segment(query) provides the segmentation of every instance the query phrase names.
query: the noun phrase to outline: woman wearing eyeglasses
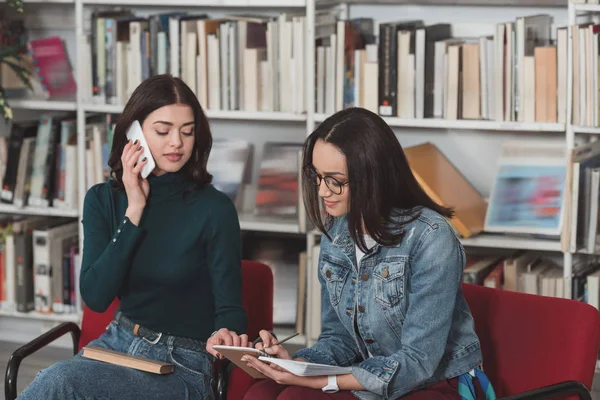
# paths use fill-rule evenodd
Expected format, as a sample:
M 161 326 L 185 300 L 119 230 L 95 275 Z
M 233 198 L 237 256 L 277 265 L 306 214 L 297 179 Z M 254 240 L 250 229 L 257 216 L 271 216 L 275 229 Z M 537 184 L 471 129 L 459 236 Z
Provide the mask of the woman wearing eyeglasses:
M 364 109 L 352 108 L 337 113 L 326 120 L 309 136 L 304 145 L 304 200 L 309 217 L 322 233 L 318 270 L 322 291 L 322 331 L 313 347 L 300 350 L 293 357 L 266 331 L 261 332 L 262 342 L 256 347 L 281 358 L 353 368 L 351 373 L 336 376 L 300 377 L 248 356 L 246 363 L 270 378 L 253 385 L 244 400 L 293 399 L 449 399 L 474 398 L 493 398 L 493 391 L 481 369 L 482 355 L 472 316 L 461 290 L 461 285 L 465 256 L 463 248 L 446 218 L 452 217 L 453 211 L 435 203 L 420 187 L 411 171 L 403 150 L 392 130 L 379 116 Z

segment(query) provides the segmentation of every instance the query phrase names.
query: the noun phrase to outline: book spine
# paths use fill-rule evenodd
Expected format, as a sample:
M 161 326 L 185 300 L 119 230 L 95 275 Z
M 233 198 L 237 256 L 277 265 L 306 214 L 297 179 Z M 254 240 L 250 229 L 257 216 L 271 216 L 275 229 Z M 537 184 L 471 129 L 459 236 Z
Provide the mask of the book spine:
M 397 95 L 396 91 L 397 85 L 397 38 L 395 26 L 388 24 L 380 24 L 379 60 L 379 114 L 383 116 L 395 116 L 397 113 Z

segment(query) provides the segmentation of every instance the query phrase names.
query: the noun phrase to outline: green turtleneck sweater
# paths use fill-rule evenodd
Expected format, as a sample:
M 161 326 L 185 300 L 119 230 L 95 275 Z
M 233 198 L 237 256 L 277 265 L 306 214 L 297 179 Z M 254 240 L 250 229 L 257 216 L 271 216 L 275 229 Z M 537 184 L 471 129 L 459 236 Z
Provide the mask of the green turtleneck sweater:
M 95 185 L 86 194 L 83 211 L 84 247 L 80 279 L 80 288 L 83 301 L 92 311 L 103 312 L 116 297 L 120 297 L 120 310 L 132 321 L 157 332 L 206 341 L 212 332 L 224 327 L 240 334 L 246 331 L 247 317 L 242 305 L 241 258 L 241 235 L 236 209 L 228 197 L 210 185 L 197 189 L 177 173 L 168 173 L 159 177 L 152 175 L 148 177 L 150 192 L 139 226 L 135 226 L 125 215 L 128 203 L 125 191 L 114 188 L 110 182 Z

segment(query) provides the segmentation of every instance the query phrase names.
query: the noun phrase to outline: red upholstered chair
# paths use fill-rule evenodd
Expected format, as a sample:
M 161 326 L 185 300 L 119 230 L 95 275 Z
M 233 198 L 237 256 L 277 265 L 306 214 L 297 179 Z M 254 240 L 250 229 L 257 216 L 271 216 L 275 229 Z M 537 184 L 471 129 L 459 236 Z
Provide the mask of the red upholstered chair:
M 273 330 L 273 276 L 270 267 L 259 262 L 245 261 L 244 266 L 243 303 L 248 315 L 248 326 L 247 333 L 250 341 L 258 338 L 261 329 Z M 241 369 L 236 367 L 229 369 L 234 365 L 225 360 L 220 368 L 217 386 L 217 399 L 222 400 L 242 399 L 246 392 L 256 381 Z
M 463 291 L 474 318 L 476 330 L 482 345 L 484 368 L 499 398 L 507 396 L 512 400 L 521 399 L 544 399 L 566 394 L 579 396 L 563 396 L 559 398 L 576 398 L 591 399 L 589 391 L 593 379 L 600 340 L 600 313 L 594 308 L 582 302 L 512 292 L 487 288 L 470 284 L 463 284 Z
M 74 354 L 90 342 L 100 336 L 112 320 L 119 303 L 117 298 L 104 313 L 97 313 L 84 306 L 81 328 L 76 324 L 71 322 L 63 323 L 21 347 L 14 352 L 9 360 L 5 377 L 5 400 L 14 400 L 17 396 L 17 376 L 19 366 L 22 360 L 65 334 L 70 333 L 72 337 Z M 248 334 L 251 340 L 255 339 L 261 329 L 273 330 L 273 277 L 271 269 L 262 263 L 244 260 L 242 264 L 243 296 L 243 305 L 248 315 Z M 253 382 L 247 374 L 238 377 L 239 372 L 233 371 L 230 382 L 241 387 L 250 386 Z M 219 392 L 225 395 L 226 385 L 228 375 L 218 376 Z M 218 371 L 225 371 L 224 364 Z

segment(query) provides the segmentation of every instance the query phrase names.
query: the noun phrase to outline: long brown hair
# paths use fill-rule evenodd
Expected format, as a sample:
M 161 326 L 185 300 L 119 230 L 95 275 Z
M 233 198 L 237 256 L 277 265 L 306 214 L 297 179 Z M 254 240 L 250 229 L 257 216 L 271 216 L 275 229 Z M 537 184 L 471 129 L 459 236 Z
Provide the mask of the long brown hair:
M 419 216 L 420 210 L 424 207 L 431 209 L 448 218 L 453 217 L 453 210 L 442 206 L 433 201 L 425 192 L 414 177 L 401 145 L 392 130 L 381 117 L 374 113 L 362 108 L 351 108 L 339 112 L 326 119 L 305 141 L 303 152 L 304 172 L 313 167 L 312 162 L 315 143 L 320 139 L 335 146 L 346 156 L 350 194 L 350 205 L 348 213 L 348 227 L 352 238 L 362 251 L 367 252 L 364 234 L 368 233 L 379 243 L 385 246 L 390 246 L 399 243 L 403 235 L 402 227 Z M 304 200 L 308 216 L 313 224 L 327 236 L 327 228 L 332 219 L 328 214 L 323 216 L 317 187 L 307 177 L 302 183 Z M 398 219 L 399 216 L 409 217 Z
M 108 164 L 111 169 L 111 175 L 117 188 L 124 188 L 122 180 L 123 168 L 121 161 L 122 152 L 127 142 L 126 133 L 131 124 L 137 120 L 142 124 L 148 115 L 159 108 L 174 104 L 183 104 L 192 108 L 195 124 L 194 130 L 195 142 L 191 157 L 180 171 L 186 178 L 200 186 L 204 186 L 212 181 L 212 177 L 207 170 L 207 163 L 212 146 L 212 136 L 208 120 L 197 98 L 192 91 L 181 79 L 167 74 L 154 76 L 144 81 L 135 89 L 116 123 L 113 136 L 113 142 Z

